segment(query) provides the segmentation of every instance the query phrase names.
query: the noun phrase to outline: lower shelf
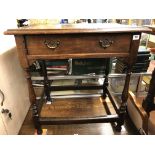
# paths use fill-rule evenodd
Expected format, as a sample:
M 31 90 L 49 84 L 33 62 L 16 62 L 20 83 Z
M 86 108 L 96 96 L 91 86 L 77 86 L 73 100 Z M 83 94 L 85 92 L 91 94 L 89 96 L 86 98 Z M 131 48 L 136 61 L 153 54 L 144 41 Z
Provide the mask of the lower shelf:
M 54 99 L 52 104 L 43 104 L 42 109 L 40 115 L 40 117 L 55 117 L 59 118 L 68 117 L 95 117 L 100 116 L 107 115 L 107 113 L 105 109 L 105 104 L 108 105 L 109 108 L 111 112 L 111 114 L 116 114 L 111 104 L 108 99 L 106 101 L 104 100 L 100 97 L 95 97 L 91 98 L 81 98 L 75 99 L 77 98 L 58 99 Z
M 107 113 L 106 107 L 110 105 L 108 105 L 107 102 L 100 97 L 96 97 L 94 98 L 90 98 L 66 99 L 54 99 L 52 103 L 52 104 L 49 105 L 44 103 L 40 113 L 39 122 L 43 125 L 47 125 L 66 124 L 74 124 L 93 123 L 111 122 L 115 122 L 118 121 L 119 117 L 117 114 L 112 114 L 110 110 L 109 109 Z M 110 115 L 107 114 L 109 114 L 109 110 L 110 111 Z M 110 109 L 110 107 L 107 108 Z

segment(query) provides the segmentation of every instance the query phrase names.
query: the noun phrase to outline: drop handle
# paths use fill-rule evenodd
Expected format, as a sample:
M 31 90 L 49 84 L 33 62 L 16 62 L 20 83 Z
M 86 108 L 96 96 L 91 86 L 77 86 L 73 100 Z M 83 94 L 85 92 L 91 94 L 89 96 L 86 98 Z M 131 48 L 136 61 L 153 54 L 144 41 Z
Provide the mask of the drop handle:
M 52 41 L 54 40 L 50 41 L 46 41 L 45 39 L 44 43 L 48 48 L 52 49 L 56 49 L 60 44 L 60 42 L 58 41 Z
M 100 46 L 105 49 L 111 46 L 111 45 L 115 42 L 109 39 L 102 39 L 104 40 L 100 40 L 99 43 Z

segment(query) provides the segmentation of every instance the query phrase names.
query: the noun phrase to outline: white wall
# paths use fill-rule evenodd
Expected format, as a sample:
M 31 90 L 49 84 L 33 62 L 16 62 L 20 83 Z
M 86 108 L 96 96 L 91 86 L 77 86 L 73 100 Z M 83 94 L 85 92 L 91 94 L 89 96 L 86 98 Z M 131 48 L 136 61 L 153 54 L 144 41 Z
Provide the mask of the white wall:
M 9 28 L 13 28 L 15 25 L 16 19 L 12 20 L 14 21 L 5 21 L 0 20 L 0 24 L 1 23 L 3 22 L 2 26 L 0 30 L 1 34 L 0 37 L 0 41 L 2 46 L 0 46 L 0 88 L 3 92 L 5 96 L 4 106 L 0 106 L 0 113 L 2 108 L 7 109 L 12 113 L 12 119 L 9 119 L 8 115 L 4 114 L 0 115 L 1 119 L 0 120 L 1 121 L 0 126 L 0 130 L 3 131 L 1 134 L 12 134 L 18 134 L 19 131 L 27 113 L 30 106 L 30 104 L 28 94 L 28 89 L 26 79 L 24 76 L 24 73 L 19 63 L 19 62 L 15 45 L 15 41 L 13 36 L 7 36 L 9 35 L 3 36 L 2 32 Z
M 2 34 L 5 33 L 3 32 L 10 28 L 14 28 L 18 27 L 16 25 L 16 19 L 1 19 L 0 17 L 0 44 L 1 42 L 0 49 L 0 54 L 4 53 L 5 52 L 9 49 L 15 46 L 15 44 L 14 37 L 9 35 L 10 36 Z
M 26 79 L 25 79 L 23 71 L 19 63 L 19 61 L 17 55 L 16 48 L 13 48 L 8 51 L 0 55 L 0 87 L 3 92 L 5 96 L 5 99 L 3 107 L 0 108 L 9 109 L 12 114 L 12 119 L 9 119 L 8 115 L 4 114 L 2 114 L 2 118 L 4 121 L 5 128 L 7 129 L 7 134 L 18 134 L 19 131 L 27 113 L 30 106 L 30 104 L 28 94 L 28 89 Z

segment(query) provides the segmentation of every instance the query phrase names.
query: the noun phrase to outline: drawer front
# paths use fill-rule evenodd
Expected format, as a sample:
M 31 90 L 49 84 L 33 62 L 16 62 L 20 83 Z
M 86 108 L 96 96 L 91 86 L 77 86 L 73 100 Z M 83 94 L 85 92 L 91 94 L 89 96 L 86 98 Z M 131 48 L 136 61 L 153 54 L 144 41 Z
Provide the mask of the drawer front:
M 31 55 L 46 55 L 73 54 L 88 54 L 101 53 L 129 53 L 130 44 L 131 36 L 130 34 L 66 34 L 60 35 L 30 35 L 26 36 L 26 43 L 28 50 L 28 54 Z

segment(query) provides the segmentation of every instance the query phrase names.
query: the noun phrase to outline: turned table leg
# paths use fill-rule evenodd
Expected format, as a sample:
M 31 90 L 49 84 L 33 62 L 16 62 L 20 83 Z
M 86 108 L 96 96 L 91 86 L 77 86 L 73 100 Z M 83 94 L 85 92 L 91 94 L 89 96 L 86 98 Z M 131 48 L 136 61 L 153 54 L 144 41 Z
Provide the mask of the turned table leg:
M 109 67 L 110 59 L 108 58 L 104 61 L 106 61 L 106 65 L 105 74 L 104 79 L 105 77 L 103 85 L 103 99 L 105 99 L 107 95 L 107 88 L 109 84 L 108 79 L 109 71 Z
M 30 101 L 32 105 L 33 115 L 33 120 L 35 128 L 36 129 L 38 134 L 42 134 L 42 130 L 41 125 L 39 121 L 39 119 L 38 106 L 36 102 L 36 97 L 33 86 L 32 85 L 31 77 L 29 68 L 25 68 L 27 69 L 24 69 L 24 71 L 27 81 L 28 85 L 29 95 Z
M 121 105 L 119 109 L 119 114 L 118 114 L 120 119 L 119 120 L 117 123 L 116 129 L 117 131 L 121 131 L 121 127 L 124 123 L 125 116 L 126 112 L 127 102 L 128 96 L 129 86 L 131 74 L 131 67 L 128 67 L 127 70 L 125 81 L 125 83 L 121 98 L 122 102 L 121 101 Z
M 44 88 L 47 101 L 51 102 L 52 100 L 50 96 L 50 81 L 48 79 L 47 70 L 45 60 L 41 60 L 40 62 L 41 62 L 42 71 L 44 78 Z

